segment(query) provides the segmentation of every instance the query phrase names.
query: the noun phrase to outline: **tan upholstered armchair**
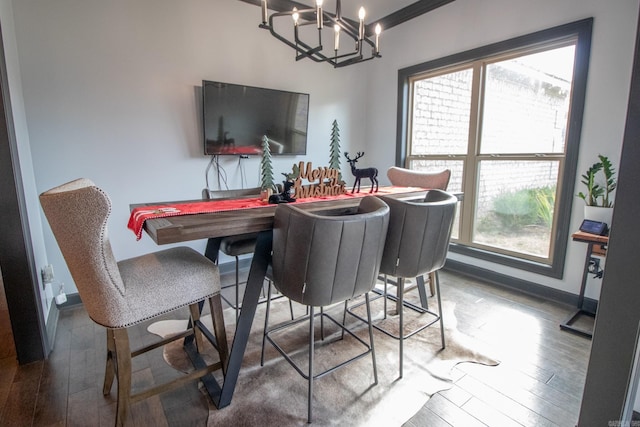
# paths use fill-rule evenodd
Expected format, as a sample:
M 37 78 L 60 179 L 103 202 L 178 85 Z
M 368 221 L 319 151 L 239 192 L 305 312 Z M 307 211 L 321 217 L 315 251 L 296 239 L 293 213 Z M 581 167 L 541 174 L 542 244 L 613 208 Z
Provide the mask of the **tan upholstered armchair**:
M 182 385 L 187 380 L 199 378 L 221 368 L 226 371 L 227 355 L 227 343 L 220 298 L 220 281 L 218 267 L 202 255 L 188 247 L 177 247 L 117 262 L 108 239 L 107 221 L 111 212 L 111 203 L 107 194 L 87 179 L 78 179 L 40 194 L 41 204 L 76 285 L 87 313 L 94 322 L 105 327 L 107 334 L 107 354 L 103 393 L 108 396 L 115 377 L 118 383 L 116 425 L 124 425 L 131 403 Z M 173 381 L 133 395 L 131 391 L 131 358 L 168 343 L 185 337 L 194 338 L 199 349 L 202 344 L 202 330 L 206 329 L 200 321 L 200 304 L 208 299 L 216 337 L 210 334 L 212 343 L 218 349 L 219 361 Z M 131 352 L 127 328 L 188 305 L 191 315 L 190 330 Z

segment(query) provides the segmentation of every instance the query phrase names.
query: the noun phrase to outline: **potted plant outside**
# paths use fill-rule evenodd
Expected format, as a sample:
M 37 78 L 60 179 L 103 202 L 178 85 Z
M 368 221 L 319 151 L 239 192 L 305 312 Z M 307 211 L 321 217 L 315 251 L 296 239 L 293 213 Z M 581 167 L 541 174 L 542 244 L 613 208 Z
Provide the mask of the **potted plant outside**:
M 596 221 L 604 222 L 609 226 L 611 223 L 613 204 L 613 193 L 617 186 L 616 177 L 616 172 L 611 162 L 607 157 L 599 154 L 596 162 L 587 169 L 586 173 L 582 175 L 581 183 L 586 186 L 586 193 L 579 192 L 577 196 L 585 201 L 584 218 Z

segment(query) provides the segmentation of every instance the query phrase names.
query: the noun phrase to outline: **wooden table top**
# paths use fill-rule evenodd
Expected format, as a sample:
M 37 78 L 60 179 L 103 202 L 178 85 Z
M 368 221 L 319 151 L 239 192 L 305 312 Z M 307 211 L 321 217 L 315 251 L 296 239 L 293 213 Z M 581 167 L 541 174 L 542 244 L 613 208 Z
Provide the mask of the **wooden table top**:
M 148 235 L 159 245 L 211 238 L 237 235 L 268 230 L 272 229 L 276 205 L 265 205 L 264 207 L 212 213 L 174 216 L 146 220 L 144 228 Z M 312 212 L 321 212 L 338 215 L 350 213 L 360 204 L 361 196 L 347 199 L 329 200 L 321 200 L 296 204 L 298 208 Z M 404 193 L 384 194 L 386 196 L 404 199 L 418 199 L 424 197 L 426 191 L 413 188 Z M 138 207 L 173 203 L 177 202 L 167 202 L 159 203 L 155 202 L 130 205 L 131 209 Z
M 581 231 L 574 232 L 572 235 L 573 240 L 578 241 L 589 243 L 596 243 L 607 244 L 609 237 L 607 236 L 598 235 Z

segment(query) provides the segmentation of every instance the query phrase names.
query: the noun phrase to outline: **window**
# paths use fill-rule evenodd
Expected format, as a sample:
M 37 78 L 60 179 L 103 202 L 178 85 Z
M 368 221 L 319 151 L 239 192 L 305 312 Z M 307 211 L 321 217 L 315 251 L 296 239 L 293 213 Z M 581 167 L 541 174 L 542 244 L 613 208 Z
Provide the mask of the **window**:
M 464 192 L 454 228 L 452 250 L 473 256 L 555 277 L 562 275 L 576 172 L 592 20 L 588 19 L 559 27 L 401 70 L 399 74 L 400 103 L 397 164 L 416 170 L 452 169 L 449 191 Z

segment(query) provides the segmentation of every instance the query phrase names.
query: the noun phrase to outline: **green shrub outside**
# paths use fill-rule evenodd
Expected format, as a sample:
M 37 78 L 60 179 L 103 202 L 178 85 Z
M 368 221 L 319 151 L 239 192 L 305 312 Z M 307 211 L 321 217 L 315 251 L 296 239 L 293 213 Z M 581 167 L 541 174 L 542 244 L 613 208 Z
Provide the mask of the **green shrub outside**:
M 496 197 L 493 201 L 492 210 L 499 224 L 494 224 L 504 229 L 516 230 L 526 226 L 536 225 L 550 227 L 553 219 L 553 210 L 555 203 L 555 187 L 551 186 L 529 189 L 506 192 Z M 487 219 L 481 224 L 481 228 L 486 230 L 491 228 L 491 221 Z

